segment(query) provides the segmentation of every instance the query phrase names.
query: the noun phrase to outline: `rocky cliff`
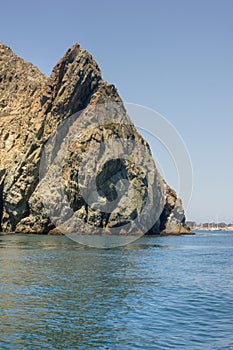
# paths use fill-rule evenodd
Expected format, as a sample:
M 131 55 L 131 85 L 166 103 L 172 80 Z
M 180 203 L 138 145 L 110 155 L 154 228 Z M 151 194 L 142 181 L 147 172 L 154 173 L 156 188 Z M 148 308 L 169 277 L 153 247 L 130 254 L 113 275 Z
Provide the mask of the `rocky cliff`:
M 191 233 L 185 222 L 185 217 L 181 202 L 174 191 L 162 180 L 156 168 L 148 145 L 136 130 L 127 114 L 115 87 L 103 81 L 100 70 L 90 54 L 76 44 L 68 50 L 64 56 L 55 66 L 49 78 L 43 75 L 37 68 L 18 57 L 6 45 L 0 44 L 0 216 L 0 232 L 28 232 L 45 233 L 54 232 L 56 226 L 60 228 L 60 218 L 64 216 L 64 210 L 71 210 L 79 220 L 80 226 L 75 229 L 94 231 L 99 228 L 108 230 L 118 228 L 123 235 L 126 231 L 125 224 L 132 231 L 145 226 L 148 234 L 174 234 Z M 50 140 L 50 159 L 43 164 L 49 165 L 49 186 L 61 186 L 56 182 L 61 167 L 61 174 L 62 192 L 69 204 L 69 209 L 62 207 L 58 190 L 46 192 L 46 186 L 41 193 L 39 182 L 42 156 L 47 141 Z M 73 128 L 76 137 L 61 154 L 62 146 L 61 140 L 65 140 Z M 89 173 L 93 164 L 97 164 L 96 157 L 98 161 L 98 169 L 92 177 Z M 49 208 L 45 206 L 46 196 L 49 197 Z M 127 189 L 129 193 L 125 196 L 118 196 Z M 106 145 L 110 143 L 112 148 L 110 154 Z M 96 187 L 92 192 L 90 183 Z M 101 206 L 95 203 L 101 199 Z M 75 120 L 69 118 L 76 114 Z M 66 120 L 73 121 L 66 125 Z M 44 174 L 42 168 L 42 184 Z M 103 111 L 99 106 L 105 106 Z M 130 184 L 127 188 L 125 181 Z M 140 216 L 144 218 L 137 221 Z

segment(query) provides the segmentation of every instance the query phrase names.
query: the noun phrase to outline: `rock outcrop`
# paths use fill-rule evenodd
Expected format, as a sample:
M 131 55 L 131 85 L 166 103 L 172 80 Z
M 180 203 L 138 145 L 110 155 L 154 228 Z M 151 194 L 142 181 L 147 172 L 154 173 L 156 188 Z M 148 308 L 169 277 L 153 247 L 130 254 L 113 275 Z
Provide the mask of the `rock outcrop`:
M 147 224 L 149 234 L 176 234 L 191 233 L 185 222 L 185 217 L 181 202 L 174 191 L 162 180 L 154 164 L 148 144 L 138 133 L 127 114 L 115 87 L 103 81 L 100 70 L 90 54 L 76 44 L 70 48 L 54 68 L 49 78 L 43 75 L 37 68 L 18 57 L 6 45 L 0 44 L 0 231 L 7 232 L 43 233 L 56 232 L 55 224 L 59 223 L 59 219 L 65 209 L 58 205 L 59 201 L 56 196 L 50 193 L 50 204 L 56 211 L 57 219 L 51 219 L 40 192 L 39 175 L 42 154 L 46 143 L 56 131 L 56 139 L 65 139 L 73 125 L 68 124 L 62 129 L 58 128 L 78 111 L 85 110 L 75 119 L 76 129 L 80 131 L 79 137 L 69 146 L 62 162 L 62 183 L 65 195 L 73 212 L 88 229 L 103 228 L 107 230 L 122 226 L 119 232 L 123 234 L 126 223 L 131 230 L 138 229 L 133 225 L 147 204 L 147 215 L 144 211 L 143 219 Z M 106 152 L 98 152 L 98 161 L 102 166 L 101 170 L 95 174 L 95 185 L 103 206 L 118 201 L 116 206 L 106 211 L 95 205 L 95 198 L 89 201 L 94 192 L 90 192 L 90 182 L 92 181 L 87 172 L 82 173 L 82 186 L 80 180 L 81 167 L 88 155 L 90 164 L 95 164 L 94 150 L 113 141 L 112 153 L 113 159 L 106 158 Z M 55 175 L 58 170 L 58 160 L 61 155 L 61 142 L 56 142 L 56 155 L 52 149 L 53 162 L 49 165 Z M 125 197 L 118 198 L 118 192 L 126 189 L 124 180 L 128 181 L 132 193 Z M 122 155 L 125 151 L 135 155 L 136 164 L 132 164 L 129 159 L 123 159 Z M 110 103 L 115 111 L 106 109 L 98 112 L 97 106 L 109 105 Z M 127 147 L 119 144 L 118 140 L 128 140 L 131 145 Z M 80 189 L 86 186 L 89 190 L 87 200 Z M 138 165 L 143 162 L 150 171 L 149 175 Z M 96 125 L 96 116 L 99 112 L 100 119 Z M 77 230 L 86 229 L 80 224 Z M 57 179 L 51 175 L 55 184 Z M 138 150 L 138 145 L 144 148 Z

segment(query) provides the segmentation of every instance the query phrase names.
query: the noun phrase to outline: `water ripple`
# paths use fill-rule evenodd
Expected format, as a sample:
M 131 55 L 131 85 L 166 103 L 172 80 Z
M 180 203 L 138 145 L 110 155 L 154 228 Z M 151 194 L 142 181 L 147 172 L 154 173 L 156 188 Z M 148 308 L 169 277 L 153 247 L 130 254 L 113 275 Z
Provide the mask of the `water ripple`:
M 199 234 L 195 236 L 179 237 L 145 237 L 126 247 L 109 250 L 97 250 L 83 247 L 64 237 L 34 236 L 1 236 L 0 241 L 1 253 L 0 257 L 1 299 L 0 315 L 1 321 L 0 349 L 22 349 L 26 350 L 37 349 L 107 349 L 111 350 L 154 349 L 229 350 L 233 349 L 233 253 L 233 235 L 211 236 Z

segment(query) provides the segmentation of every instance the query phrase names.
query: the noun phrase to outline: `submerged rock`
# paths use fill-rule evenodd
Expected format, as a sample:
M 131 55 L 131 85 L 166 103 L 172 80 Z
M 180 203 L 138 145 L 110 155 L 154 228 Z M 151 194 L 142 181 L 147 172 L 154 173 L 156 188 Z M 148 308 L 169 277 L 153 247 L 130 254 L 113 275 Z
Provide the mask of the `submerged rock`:
M 156 168 L 148 145 L 135 128 L 127 114 L 115 87 L 102 80 L 100 69 L 90 54 L 76 44 L 70 48 L 54 68 L 49 78 L 43 75 L 37 68 L 18 57 L 6 45 L 0 44 L 0 215 L 0 232 L 48 233 L 55 234 L 59 232 L 59 219 L 71 210 L 79 220 L 80 226 L 75 228 L 69 217 L 68 220 L 71 230 L 89 231 L 94 234 L 99 227 L 109 233 L 113 228 L 117 228 L 119 234 L 126 234 L 126 227 L 133 233 L 146 227 L 149 234 L 182 234 L 191 232 L 185 222 L 185 217 L 181 202 L 174 191 L 163 181 Z M 56 218 L 51 219 L 44 205 L 46 200 L 42 198 L 39 186 L 39 173 L 42 154 L 46 143 L 51 137 L 56 146 L 51 146 L 50 186 L 56 186 L 56 191 L 48 193 L 51 207 L 56 209 Z M 62 207 L 56 180 L 62 162 L 61 177 L 63 192 L 69 204 L 69 208 Z M 101 170 L 96 173 L 93 184 L 97 187 L 97 191 L 90 191 L 91 178 L 87 173 L 96 162 L 96 153 Z M 64 140 L 75 125 L 76 138 L 62 154 L 61 140 Z M 73 120 L 73 124 L 65 124 L 70 117 L 80 111 L 84 111 Z M 110 158 L 105 145 L 112 142 Z M 123 155 L 127 153 L 134 157 L 135 163 Z M 121 144 L 119 140 L 128 140 L 127 146 Z M 81 172 L 81 167 L 86 162 L 87 168 Z M 94 202 L 102 200 L 102 207 Z M 95 151 L 104 145 L 104 151 Z M 126 189 L 128 193 L 119 197 Z M 111 111 L 107 106 L 111 105 Z M 105 106 L 103 111 L 101 106 Z

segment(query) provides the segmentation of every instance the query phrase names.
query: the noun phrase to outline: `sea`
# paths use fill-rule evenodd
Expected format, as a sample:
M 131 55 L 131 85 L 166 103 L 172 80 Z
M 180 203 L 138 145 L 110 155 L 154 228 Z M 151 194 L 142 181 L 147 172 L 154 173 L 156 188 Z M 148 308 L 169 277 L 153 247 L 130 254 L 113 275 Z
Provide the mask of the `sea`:
M 171 237 L 143 237 L 129 245 L 112 249 L 100 249 L 83 246 L 64 236 L 26 235 L 0 235 L 0 349 L 22 349 L 26 350 L 47 349 L 75 349 L 82 350 L 95 349 L 116 350 L 151 349 L 220 350 L 233 350 L 233 232 L 199 232 L 194 235 Z

